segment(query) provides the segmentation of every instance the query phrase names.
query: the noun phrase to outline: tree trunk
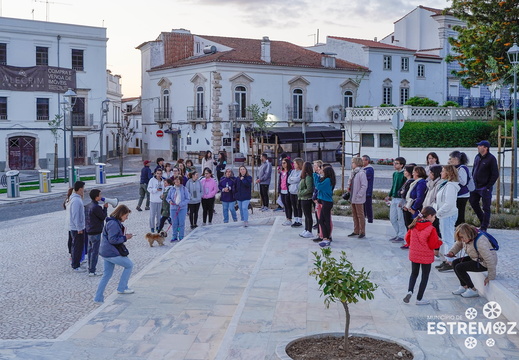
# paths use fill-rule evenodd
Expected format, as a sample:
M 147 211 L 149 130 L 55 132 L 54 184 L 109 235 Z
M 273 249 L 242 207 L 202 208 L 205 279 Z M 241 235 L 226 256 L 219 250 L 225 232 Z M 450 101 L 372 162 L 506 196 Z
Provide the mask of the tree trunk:
M 120 161 L 119 168 L 120 176 L 124 175 L 123 174 L 123 159 L 124 145 L 121 140 L 119 148 L 119 163 Z
M 344 302 L 342 302 L 343 306 L 345 310 L 346 316 L 345 332 L 344 343 L 344 349 L 347 354 L 349 351 L 349 343 L 348 339 L 349 335 L 350 317 L 349 309 L 348 307 L 348 303 Z
M 57 179 L 58 177 L 58 146 L 57 142 L 55 142 L 54 153 L 54 179 Z

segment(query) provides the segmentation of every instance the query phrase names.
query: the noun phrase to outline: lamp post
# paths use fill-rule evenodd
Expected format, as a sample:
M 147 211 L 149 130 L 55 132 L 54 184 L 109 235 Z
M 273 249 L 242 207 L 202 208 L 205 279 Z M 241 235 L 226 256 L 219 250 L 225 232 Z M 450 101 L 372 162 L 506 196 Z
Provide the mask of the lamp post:
M 230 141 L 231 149 L 231 168 L 234 168 L 234 155 L 233 151 L 234 135 L 234 120 L 237 120 L 238 118 L 239 104 L 235 101 L 231 104 L 232 108 L 232 111 L 234 116 L 230 116 L 230 133 L 231 143 Z
M 103 146 L 103 132 L 105 123 L 107 119 L 109 109 L 109 105 L 110 101 L 107 97 L 102 103 L 101 108 L 101 116 L 100 133 L 100 137 L 99 141 L 100 145 L 100 152 L 99 161 L 104 164 L 105 160 L 105 159 L 103 155 L 104 151 Z
M 517 172 L 517 145 L 518 147 L 517 138 L 517 76 L 517 68 L 519 64 L 519 47 L 515 41 L 513 45 L 507 52 L 510 64 L 513 66 L 514 82 L 513 87 L 514 93 L 513 116 L 513 131 L 512 172 L 513 194 L 513 198 L 517 198 L 517 189 L 518 185 Z
M 73 180 L 68 182 L 73 185 L 76 181 L 74 167 L 74 153 L 73 128 L 72 109 L 75 104 L 77 95 L 70 87 L 64 95 L 64 99 L 62 103 L 64 110 L 65 115 L 68 111 L 70 122 L 70 161 L 71 171 L 70 178 Z

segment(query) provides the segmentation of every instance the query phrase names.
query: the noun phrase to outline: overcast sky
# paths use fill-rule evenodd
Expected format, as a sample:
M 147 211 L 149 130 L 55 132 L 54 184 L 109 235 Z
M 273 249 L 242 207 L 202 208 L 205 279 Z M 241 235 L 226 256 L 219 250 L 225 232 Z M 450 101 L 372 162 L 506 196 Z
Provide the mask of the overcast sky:
M 366 39 L 381 38 L 392 32 L 393 22 L 420 5 L 436 8 L 443 8 L 450 5 L 450 1 L 442 0 L 404 1 L 398 0 L 198 0 L 48 0 L 49 13 L 46 15 L 46 0 L 0 0 L 2 17 L 32 19 L 45 21 L 48 15 L 49 21 L 92 26 L 106 27 L 109 40 L 107 64 L 112 73 L 121 75 L 124 97 L 140 96 L 140 52 L 134 48 L 144 42 L 153 40 L 162 32 L 166 32 L 178 28 L 188 29 L 194 34 L 252 38 L 259 39 L 266 35 L 272 40 L 288 41 L 303 46 L 313 45 L 318 28 L 320 33 L 319 41 L 324 43 L 327 35 L 361 38 Z

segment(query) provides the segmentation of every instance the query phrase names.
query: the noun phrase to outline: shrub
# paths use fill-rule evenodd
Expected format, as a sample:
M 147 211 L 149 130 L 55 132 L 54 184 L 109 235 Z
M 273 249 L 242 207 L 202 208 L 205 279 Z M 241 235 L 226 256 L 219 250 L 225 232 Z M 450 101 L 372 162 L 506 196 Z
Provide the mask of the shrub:
M 378 107 L 396 107 L 396 105 L 392 104 L 382 104 Z
M 447 101 L 441 106 L 444 107 L 460 107 L 460 106 L 457 102 L 453 101 Z
M 474 121 L 464 121 L 462 122 L 407 122 L 404 127 L 400 130 L 400 138 L 401 146 L 410 148 L 417 147 L 431 148 L 450 147 L 458 148 L 459 147 L 474 147 L 477 142 L 484 139 L 489 140 L 494 147 L 496 137 L 491 137 L 493 130 L 497 129 L 497 121 L 490 122 Z
M 373 215 L 374 219 L 385 220 L 389 220 L 389 218 L 390 208 L 384 203 L 386 202 L 377 202 L 373 203 Z
M 425 97 L 412 97 L 406 101 L 405 105 L 415 106 L 422 107 L 436 107 L 438 106 L 438 102 L 437 102 Z

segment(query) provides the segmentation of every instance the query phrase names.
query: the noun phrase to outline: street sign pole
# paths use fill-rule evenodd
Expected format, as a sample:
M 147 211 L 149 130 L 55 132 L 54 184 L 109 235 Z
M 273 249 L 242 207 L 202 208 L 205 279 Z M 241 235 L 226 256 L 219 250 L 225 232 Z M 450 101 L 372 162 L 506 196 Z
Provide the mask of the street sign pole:
M 397 156 L 400 157 L 400 130 L 404 125 L 405 121 L 402 112 L 398 111 L 393 116 L 391 121 L 392 123 L 393 128 L 397 130 Z

